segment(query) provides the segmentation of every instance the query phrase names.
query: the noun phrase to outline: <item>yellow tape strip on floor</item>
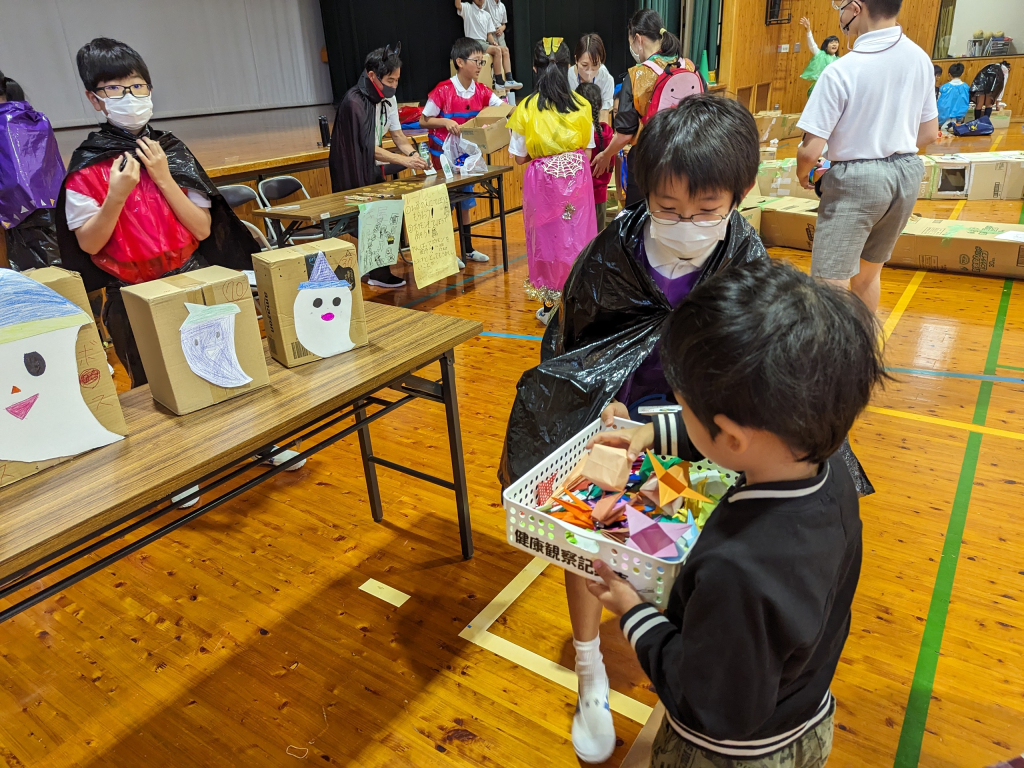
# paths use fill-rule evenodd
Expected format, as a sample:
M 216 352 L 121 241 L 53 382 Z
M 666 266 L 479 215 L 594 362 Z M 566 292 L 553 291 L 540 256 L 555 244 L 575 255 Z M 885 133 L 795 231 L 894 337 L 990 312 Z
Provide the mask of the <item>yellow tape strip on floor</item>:
M 358 588 L 397 607 L 401 607 L 411 596 L 401 592 L 387 585 L 373 579 L 370 579 Z
M 521 647 L 502 637 L 492 634 L 487 630 L 518 597 L 537 579 L 549 563 L 541 558 L 535 558 L 503 588 L 487 606 L 477 614 L 467 627 L 460 632 L 459 636 L 525 669 L 573 691 L 577 691 L 577 680 L 575 672 L 534 652 Z M 611 710 L 644 724 L 651 715 L 652 708 L 613 690 L 608 698 Z
M 868 406 L 865 411 L 877 414 L 938 425 L 950 428 L 1011 439 L 1024 441 L 1024 433 L 998 429 L 969 423 L 961 422 L 920 414 L 873 406 Z
M 995 151 L 1006 135 L 1006 133 L 1003 133 L 996 137 L 990 147 L 989 151 L 991 152 Z
M 912 299 L 925 276 L 925 271 L 919 271 L 914 274 L 897 303 L 883 325 L 882 334 L 884 340 L 888 340 Z
M 955 220 L 959 219 L 959 217 L 965 206 L 967 200 L 963 199 L 958 201 L 951 214 L 949 217 L 949 220 Z

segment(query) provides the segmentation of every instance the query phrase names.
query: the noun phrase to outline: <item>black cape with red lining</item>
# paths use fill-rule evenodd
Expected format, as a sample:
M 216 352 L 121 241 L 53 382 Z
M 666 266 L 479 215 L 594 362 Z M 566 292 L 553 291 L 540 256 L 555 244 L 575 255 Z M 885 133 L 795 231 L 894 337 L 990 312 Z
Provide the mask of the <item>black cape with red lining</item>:
M 332 191 L 336 193 L 380 183 L 384 180 L 382 169 L 376 165 L 374 158 L 375 142 L 374 127 L 376 106 L 382 99 L 364 71 L 356 85 L 345 94 L 339 106 L 331 136 L 329 163 Z

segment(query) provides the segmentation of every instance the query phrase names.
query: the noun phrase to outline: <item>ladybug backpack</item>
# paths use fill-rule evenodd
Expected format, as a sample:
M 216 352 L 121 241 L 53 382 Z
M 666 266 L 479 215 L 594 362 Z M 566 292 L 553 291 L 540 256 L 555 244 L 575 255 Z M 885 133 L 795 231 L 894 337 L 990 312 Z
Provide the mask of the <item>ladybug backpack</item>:
M 655 113 L 676 107 L 684 99 L 692 95 L 704 93 L 706 90 L 704 82 L 700 74 L 682 66 L 667 71 L 652 60 L 644 61 L 643 66 L 650 68 L 656 75 L 656 79 L 646 111 L 643 116 L 642 121 L 645 125 Z

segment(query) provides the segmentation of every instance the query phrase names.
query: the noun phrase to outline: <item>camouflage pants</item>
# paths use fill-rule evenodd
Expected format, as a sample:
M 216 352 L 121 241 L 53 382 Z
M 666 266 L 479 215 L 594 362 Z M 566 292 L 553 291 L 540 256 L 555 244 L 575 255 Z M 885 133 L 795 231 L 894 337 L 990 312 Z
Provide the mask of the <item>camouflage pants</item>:
M 825 765 L 832 747 L 833 727 L 833 711 L 820 724 L 793 743 L 774 753 L 760 758 L 736 759 L 704 750 L 680 736 L 672 727 L 666 718 L 653 742 L 650 768 L 820 768 Z

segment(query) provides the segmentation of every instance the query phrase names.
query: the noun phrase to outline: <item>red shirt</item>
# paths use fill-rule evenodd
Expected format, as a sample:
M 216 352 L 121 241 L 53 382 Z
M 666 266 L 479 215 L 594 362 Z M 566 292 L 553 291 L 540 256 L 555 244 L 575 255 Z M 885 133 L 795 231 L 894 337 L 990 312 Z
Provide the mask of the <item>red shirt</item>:
M 608 187 L 614 165 L 612 161 L 607 172 L 599 176 L 593 178 L 593 185 L 595 204 L 607 203 Z M 598 146 L 591 150 L 591 160 L 601 151 L 598 147 L 607 148 L 611 142 L 614 132 L 610 125 L 601 122 L 600 127 L 600 137 L 594 137 Z
M 429 99 L 441 110 L 438 117 L 452 120 L 461 125 L 476 117 L 479 112 L 489 105 L 493 90 L 477 82 L 472 97 L 467 99 L 458 93 L 452 79 L 441 82 L 429 95 Z M 440 170 L 439 158 L 443 152 L 443 145 L 449 134 L 446 129 L 431 129 L 429 136 L 428 145 L 435 169 Z
M 160 278 L 168 272 L 180 268 L 198 247 L 199 241 L 177 218 L 167 201 L 146 170 L 142 167 L 139 181 L 128 197 L 109 240 L 98 253 L 90 256 L 97 267 L 129 284 L 136 284 Z M 105 201 L 109 187 L 110 171 L 114 162 L 119 162 L 120 157 L 108 162 L 102 162 L 69 174 L 66 183 L 67 189 L 91 198 L 101 205 Z

